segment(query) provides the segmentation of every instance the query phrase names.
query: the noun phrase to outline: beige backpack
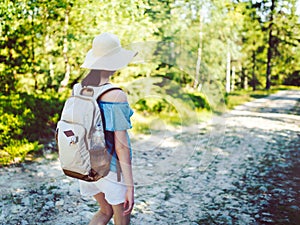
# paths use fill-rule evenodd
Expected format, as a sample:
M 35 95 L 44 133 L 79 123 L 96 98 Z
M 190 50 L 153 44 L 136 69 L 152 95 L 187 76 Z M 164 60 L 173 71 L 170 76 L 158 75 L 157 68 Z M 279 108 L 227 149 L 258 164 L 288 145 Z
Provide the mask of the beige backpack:
M 73 88 L 73 95 L 67 99 L 63 108 L 60 120 L 57 125 L 56 133 L 56 137 L 59 153 L 59 159 L 64 173 L 68 176 L 87 181 L 96 181 L 107 175 L 110 170 L 111 155 L 107 150 L 105 143 L 102 117 L 100 109 L 97 102 L 98 98 L 105 93 L 113 89 L 120 89 L 107 84 L 97 87 L 89 86 L 83 87 L 81 83 L 76 83 Z

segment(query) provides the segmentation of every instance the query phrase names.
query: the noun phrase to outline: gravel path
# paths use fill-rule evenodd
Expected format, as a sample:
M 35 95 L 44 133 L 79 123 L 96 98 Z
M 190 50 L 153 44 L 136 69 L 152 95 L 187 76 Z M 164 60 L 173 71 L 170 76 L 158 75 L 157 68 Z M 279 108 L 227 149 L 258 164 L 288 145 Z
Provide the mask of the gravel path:
M 189 225 L 208 224 L 300 224 L 300 131 L 300 91 L 281 91 L 276 94 L 244 104 L 221 116 L 212 118 L 211 121 L 196 126 L 173 131 L 167 130 L 147 136 L 136 136 L 132 146 L 134 154 L 134 171 L 136 186 L 136 201 L 131 224 L 154 224 L 158 225 L 175 224 L 185 224 Z M 39 162 L 12 167 L 0 169 L 1 181 L 0 224 L 6 225 L 27 224 L 32 225 L 36 224 L 55 225 L 88 224 L 89 220 L 98 207 L 95 201 L 91 198 L 84 198 L 79 195 L 78 184 L 75 180 L 64 176 L 61 171 L 57 160 L 48 160 L 44 159 Z

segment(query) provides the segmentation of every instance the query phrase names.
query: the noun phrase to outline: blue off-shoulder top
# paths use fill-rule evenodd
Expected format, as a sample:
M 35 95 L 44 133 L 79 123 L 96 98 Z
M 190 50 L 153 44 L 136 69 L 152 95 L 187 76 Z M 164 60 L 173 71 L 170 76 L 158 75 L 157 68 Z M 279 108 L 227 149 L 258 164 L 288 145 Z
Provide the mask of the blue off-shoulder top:
M 132 110 L 127 102 L 111 102 L 99 101 L 98 103 L 100 108 L 103 120 L 105 133 L 105 139 L 108 150 L 111 155 L 112 153 L 112 158 L 110 168 L 111 172 L 116 172 L 117 170 L 116 164 L 117 156 L 115 149 L 114 138 L 114 131 L 128 130 L 128 129 L 132 128 L 130 118 L 133 114 L 133 110 Z M 132 153 L 129 136 L 127 132 L 127 138 L 128 144 L 130 151 L 130 158 L 132 158 Z

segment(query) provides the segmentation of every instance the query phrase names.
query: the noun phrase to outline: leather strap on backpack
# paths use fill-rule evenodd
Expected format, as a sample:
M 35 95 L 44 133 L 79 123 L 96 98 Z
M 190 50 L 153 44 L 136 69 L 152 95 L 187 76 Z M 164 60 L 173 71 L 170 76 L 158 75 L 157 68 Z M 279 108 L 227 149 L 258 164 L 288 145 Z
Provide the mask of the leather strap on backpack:
M 116 162 L 117 172 L 117 181 L 120 182 L 121 180 L 121 168 L 119 160 L 117 158 Z

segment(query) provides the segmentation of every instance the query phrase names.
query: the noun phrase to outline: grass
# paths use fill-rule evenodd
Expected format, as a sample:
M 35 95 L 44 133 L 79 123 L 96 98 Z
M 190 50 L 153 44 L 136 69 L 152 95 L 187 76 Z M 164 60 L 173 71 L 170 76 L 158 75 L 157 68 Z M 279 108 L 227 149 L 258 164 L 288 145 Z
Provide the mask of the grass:
M 247 102 L 260 98 L 266 97 L 277 92 L 281 90 L 300 90 L 300 87 L 292 86 L 286 86 L 280 85 L 282 86 L 277 86 L 273 87 L 269 90 L 259 90 L 253 91 L 250 89 L 244 90 L 240 90 L 234 91 L 230 93 L 225 96 L 226 106 L 227 104 L 228 109 L 233 109 L 235 106 L 240 105 L 246 102 Z
M 174 130 L 179 127 L 186 126 L 194 124 L 198 124 L 201 122 L 209 120 L 212 116 L 212 112 L 207 110 L 199 110 L 188 113 L 190 114 L 181 113 L 182 114 L 171 112 L 168 113 L 164 112 L 157 114 L 149 114 L 145 115 L 139 112 L 135 112 L 131 120 L 133 129 L 131 131 L 135 134 L 150 134 L 164 130 Z

